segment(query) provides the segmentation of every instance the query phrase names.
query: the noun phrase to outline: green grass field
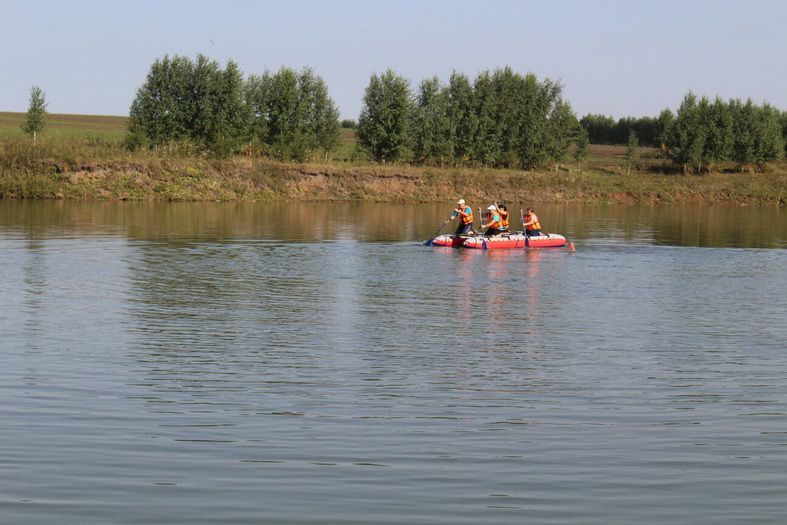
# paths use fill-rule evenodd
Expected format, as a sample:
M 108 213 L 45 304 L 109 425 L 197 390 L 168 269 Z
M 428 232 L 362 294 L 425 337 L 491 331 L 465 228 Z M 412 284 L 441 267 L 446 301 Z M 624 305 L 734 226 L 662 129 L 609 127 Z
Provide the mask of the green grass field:
M 45 129 L 41 136 L 45 139 L 63 138 L 64 139 L 118 141 L 124 139 L 127 129 L 128 117 L 63 114 L 48 114 Z M 22 137 L 24 133 L 22 129 L 26 118 L 26 114 L 17 112 L 0 112 L 0 138 Z M 340 145 L 332 156 L 334 160 L 349 162 L 358 159 L 359 155 L 356 149 L 356 136 L 354 130 L 342 128 Z
M 125 135 L 128 118 L 121 116 L 103 116 L 60 114 L 47 114 L 46 127 L 42 135 L 44 137 L 74 139 L 83 139 L 122 140 Z M 26 114 L 13 112 L 0 112 L 0 137 L 17 137 L 25 135 L 21 127 L 25 124 Z

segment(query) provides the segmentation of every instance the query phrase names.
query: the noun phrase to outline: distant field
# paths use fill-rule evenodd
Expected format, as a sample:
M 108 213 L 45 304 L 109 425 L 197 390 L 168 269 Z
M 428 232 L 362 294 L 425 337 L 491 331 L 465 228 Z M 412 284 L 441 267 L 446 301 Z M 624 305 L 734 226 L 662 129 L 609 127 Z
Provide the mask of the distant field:
M 48 114 L 44 132 L 45 136 L 64 138 L 118 140 L 122 139 L 125 135 L 128 118 L 123 116 L 105 116 L 58 114 Z M 20 136 L 24 133 L 20 127 L 25 123 L 26 114 L 14 112 L 0 112 L 0 137 Z
M 58 114 L 48 114 L 44 133 L 45 137 L 85 139 L 121 140 L 125 136 L 128 118 L 123 116 L 109 116 Z M 16 137 L 24 134 L 21 128 L 25 121 L 26 114 L 17 112 L 0 112 L 0 137 Z M 333 158 L 342 161 L 348 161 L 353 160 L 355 154 L 356 136 L 354 130 L 342 128 L 340 145 L 334 153 Z
M 356 152 L 356 146 L 357 140 L 355 130 L 345 128 L 341 128 L 341 141 L 339 146 L 333 156 L 336 160 L 345 161 L 352 161 Z

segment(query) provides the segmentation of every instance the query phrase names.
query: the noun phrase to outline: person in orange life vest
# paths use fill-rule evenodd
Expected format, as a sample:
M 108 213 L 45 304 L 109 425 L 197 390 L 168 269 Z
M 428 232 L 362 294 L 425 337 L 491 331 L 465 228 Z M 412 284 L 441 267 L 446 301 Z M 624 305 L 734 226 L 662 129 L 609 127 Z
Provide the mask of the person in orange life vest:
M 498 235 L 503 232 L 502 227 L 501 218 L 495 205 L 490 205 L 487 210 L 486 218 L 488 222 L 481 225 L 481 228 L 488 228 L 483 234 L 488 237 Z
M 509 213 L 505 205 L 496 205 L 500 216 L 502 229 L 503 232 L 510 232 L 509 226 L 510 228 L 509 217 Z
M 458 207 L 453 212 L 450 218 L 452 221 L 459 216 L 460 221 L 454 235 L 465 235 L 472 232 L 474 220 L 472 208 L 466 205 L 464 199 L 459 199 L 457 203 Z
M 524 226 L 527 231 L 528 236 L 541 236 L 541 226 L 538 218 L 535 213 L 533 208 L 531 207 L 527 209 L 527 213 L 524 217 Z

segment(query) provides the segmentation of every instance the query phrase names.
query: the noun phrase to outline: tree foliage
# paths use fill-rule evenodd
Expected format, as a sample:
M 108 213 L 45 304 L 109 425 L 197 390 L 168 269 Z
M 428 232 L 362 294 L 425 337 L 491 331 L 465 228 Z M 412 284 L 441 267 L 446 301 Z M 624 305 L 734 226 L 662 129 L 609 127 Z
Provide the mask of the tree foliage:
M 21 128 L 32 137 L 35 143 L 38 134 L 44 130 L 46 122 L 47 110 L 46 112 L 47 104 L 43 90 L 36 85 L 31 88 L 28 108 L 25 123 Z
M 448 92 L 437 77 L 432 77 L 421 81 L 415 103 L 413 117 L 413 153 L 415 162 L 432 162 L 442 164 L 453 156 L 451 139 L 450 118 L 448 111 Z
M 717 163 L 732 161 L 744 165 L 759 165 L 780 159 L 784 153 L 784 139 L 781 121 L 781 112 L 768 104 L 758 106 L 749 99 L 745 103 L 737 99 L 727 102 L 717 97 L 712 104 L 705 96 L 698 103 L 695 95 L 689 92 L 684 99 L 673 122 L 669 124 L 666 134 L 667 138 L 666 144 L 668 152 L 673 161 L 684 166 L 686 170 L 695 168 L 699 172 L 704 167 L 710 171 Z
M 784 143 L 785 155 L 787 155 L 787 111 L 782 111 L 780 119 L 781 121 L 782 134 L 782 138 Z
M 598 114 L 589 114 L 582 117 L 580 121 L 582 126 L 588 133 L 590 142 L 594 144 L 626 144 L 631 131 L 636 133 L 640 144 L 650 146 L 659 146 L 662 124 L 658 118 L 648 117 L 624 117 L 615 121 L 612 117 Z
M 409 91 L 407 81 L 390 71 L 381 77 L 373 75 L 366 90 L 358 131 L 360 145 L 377 161 L 410 160 L 420 163 L 444 163 L 529 168 L 563 160 L 573 142 L 578 140 L 580 127 L 571 106 L 561 96 L 562 86 L 549 80 L 539 81 L 533 74 L 521 75 L 509 68 L 480 72 L 472 84 L 465 75 L 454 72 L 446 86 L 436 76 L 422 80 L 414 97 Z
M 451 157 L 458 163 L 466 163 L 474 156 L 474 139 L 478 123 L 478 119 L 475 109 L 474 94 L 473 87 L 468 77 L 462 73 L 453 72 L 446 87 L 448 130 L 448 150 Z
M 625 157 L 627 162 L 627 176 L 630 172 L 633 165 L 634 167 L 638 161 L 639 157 L 639 143 L 638 138 L 636 132 L 632 129 L 629 134 Z
M 129 127 L 134 143 L 156 146 L 182 142 L 219 155 L 233 154 L 255 143 L 263 151 L 279 158 L 306 160 L 322 149 L 327 153 L 335 148 L 340 140 L 338 112 L 323 80 L 308 68 L 298 73 L 285 67 L 275 74 L 266 73 L 245 79 L 237 64 L 230 60 L 223 69 L 215 62 L 200 54 L 194 61 L 182 56 L 166 57 L 154 62 L 144 84 L 140 87 L 130 109 Z
M 580 126 L 577 131 L 576 143 L 576 147 L 574 153 L 574 158 L 576 162 L 580 164 L 581 169 L 581 163 L 587 156 L 589 143 L 589 139 L 588 134 L 584 127 Z
M 412 141 L 413 102 L 408 80 L 389 69 L 381 75 L 373 74 L 364 94 L 363 105 L 358 122 L 358 140 L 360 147 L 368 152 L 373 159 L 379 162 L 394 162 L 403 159 L 409 152 Z
M 615 121 L 612 117 L 590 114 L 583 117 L 580 121 L 581 126 L 586 130 L 592 143 L 624 144 L 622 133 L 636 133 L 639 144 L 659 147 L 677 164 L 683 167 L 684 171 L 713 171 L 720 164 L 726 162 L 736 162 L 741 165 L 761 165 L 784 157 L 787 134 L 787 118 L 783 112 L 767 104 L 759 106 L 748 100 L 744 102 L 736 99 L 727 101 L 717 97 L 711 102 L 707 97 L 699 98 L 690 91 L 684 98 L 675 115 L 668 109 L 663 110 L 656 118 L 645 117 L 639 118 L 627 117 Z

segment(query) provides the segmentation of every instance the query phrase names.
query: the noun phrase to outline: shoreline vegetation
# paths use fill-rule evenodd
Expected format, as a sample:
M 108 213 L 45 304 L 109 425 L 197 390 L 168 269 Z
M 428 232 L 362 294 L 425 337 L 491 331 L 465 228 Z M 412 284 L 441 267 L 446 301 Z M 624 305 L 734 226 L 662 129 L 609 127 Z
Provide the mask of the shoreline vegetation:
M 342 129 L 342 139 L 331 161 L 316 162 L 279 161 L 267 157 L 235 155 L 223 159 L 175 149 L 131 151 L 123 145 L 127 118 L 73 115 L 48 115 L 47 129 L 35 144 L 24 136 L 21 127 L 25 113 L 0 113 L 0 198 L 196 201 L 272 200 L 410 202 L 444 202 L 460 196 L 476 201 L 545 202 L 680 203 L 784 206 L 787 201 L 787 162 L 769 163 L 762 172 L 740 172 L 735 165 L 720 165 L 714 173 L 686 174 L 677 168 L 656 148 L 638 147 L 633 170 L 631 153 L 626 146 L 590 145 L 583 161 L 565 161 L 549 167 L 524 171 L 520 169 L 422 166 L 406 164 L 378 164 L 356 157 L 355 134 L 352 129 Z
M 658 117 L 614 119 L 598 114 L 578 119 L 559 82 L 516 72 L 509 67 L 481 71 L 473 79 L 455 70 L 446 81 L 434 75 L 416 85 L 391 70 L 372 75 L 365 90 L 358 121 L 342 120 L 324 80 L 311 67 L 296 71 L 287 67 L 246 76 L 232 59 L 223 65 L 200 54 L 195 59 L 176 55 L 155 60 L 131 104 L 128 117 L 47 115 L 44 90 L 33 85 L 27 113 L 0 113 L 0 198 L 90 198 L 136 200 L 359 200 L 399 202 L 451 201 L 460 196 L 476 200 L 533 201 L 690 202 L 785 205 L 787 180 L 785 152 L 787 113 L 767 103 L 686 95 L 675 113 L 665 108 Z
M 311 68 L 245 75 L 232 59 L 223 66 L 205 56 L 167 56 L 155 60 L 131 104 L 128 118 L 46 114 L 45 93 L 33 85 L 27 114 L 0 113 L 0 198 L 88 198 L 137 200 L 355 200 L 399 202 L 451 201 L 459 196 L 485 201 L 532 201 L 693 202 L 785 205 L 787 171 L 784 159 L 787 113 L 765 103 L 686 95 L 676 113 L 666 108 L 657 118 L 613 120 L 598 114 L 578 119 L 558 82 L 516 72 L 509 67 L 482 71 L 473 79 L 455 70 L 446 81 L 433 75 L 412 88 L 409 80 L 391 70 L 370 76 L 358 121 L 339 121 L 339 112 L 323 79 Z

